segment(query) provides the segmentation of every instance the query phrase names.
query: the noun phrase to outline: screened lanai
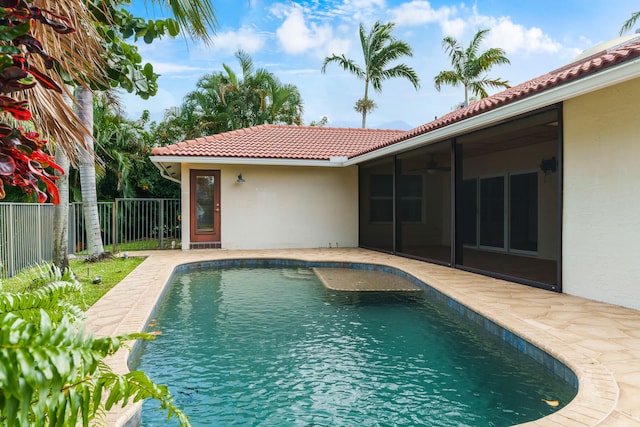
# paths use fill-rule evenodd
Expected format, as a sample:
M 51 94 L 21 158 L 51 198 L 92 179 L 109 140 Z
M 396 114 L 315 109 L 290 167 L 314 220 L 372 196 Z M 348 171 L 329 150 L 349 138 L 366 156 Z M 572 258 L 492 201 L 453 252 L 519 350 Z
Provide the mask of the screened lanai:
M 560 276 L 561 160 L 561 106 L 556 106 L 476 131 L 364 163 L 359 166 L 359 245 L 363 247 L 430 261 L 560 291 Z

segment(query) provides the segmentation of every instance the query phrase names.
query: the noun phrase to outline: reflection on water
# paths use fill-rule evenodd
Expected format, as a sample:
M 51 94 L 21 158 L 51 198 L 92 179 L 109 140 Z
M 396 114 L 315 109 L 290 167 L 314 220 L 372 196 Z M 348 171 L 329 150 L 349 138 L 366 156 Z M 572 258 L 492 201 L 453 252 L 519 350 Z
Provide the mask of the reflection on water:
M 326 290 L 309 271 L 292 269 L 230 269 L 210 271 L 194 271 L 177 278 L 159 309 L 155 328 L 163 332 L 156 340 L 147 344 L 133 367 L 147 371 L 157 382 L 168 384 L 178 403 L 188 414 L 193 426 L 232 425 L 291 426 L 416 425 L 439 426 L 507 426 L 542 417 L 562 407 L 572 399 L 576 391 L 534 361 L 442 306 L 428 301 L 425 293 L 337 292 Z M 143 426 L 168 426 L 164 412 L 154 410 L 154 402 L 144 404 Z M 559 400 L 559 407 L 553 408 L 542 400 Z

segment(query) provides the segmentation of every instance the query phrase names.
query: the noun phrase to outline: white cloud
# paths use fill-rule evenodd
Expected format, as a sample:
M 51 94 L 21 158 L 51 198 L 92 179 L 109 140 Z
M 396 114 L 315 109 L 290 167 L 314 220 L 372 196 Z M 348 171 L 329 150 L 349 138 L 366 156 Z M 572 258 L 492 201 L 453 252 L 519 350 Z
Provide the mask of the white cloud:
M 392 10 L 391 13 L 392 16 L 391 21 L 395 22 L 398 26 L 409 25 L 419 25 L 436 22 L 441 23 L 446 23 L 450 15 L 455 13 L 455 9 L 444 7 L 435 10 L 428 1 L 418 0 L 413 0 L 413 1 L 401 4 L 398 8 Z
M 475 5 L 470 9 L 461 4 L 459 8 L 444 6 L 436 9 L 427 0 L 412 0 L 412 1 L 400 4 L 397 8 L 391 10 L 392 21 L 396 22 L 399 26 L 416 26 L 434 23 L 440 25 L 443 34 L 459 39 L 465 36 L 468 30 L 472 29 L 487 28 L 492 29 L 485 40 L 488 46 L 504 48 L 508 53 L 520 52 L 533 53 L 556 53 L 562 50 L 562 45 L 554 40 L 539 28 L 535 27 L 527 28 L 513 22 L 510 17 L 493 17 L 479 14 Z
M 350 40 L 338 38 L 334 38 L 321 47 L 318 56 L 323 57 L 330 56 L 334 54 L 339 55 L 346 54 L 344 55 L 350 56 L 349 52 L 352 45 Z
M 380 13 L 379 13 L 385 6 L 385 0 L 344 0 L 341 4 L 337 5 L 332 11 L 332 13 L 353 22 L 369 22 L 375 17 L 379 17 Z
M 554 40 L 539 28 L 535 27 L 527 28 L 521 25 L 513 23 L 510 18 L 502 17 L 497 19 L 493 18 L 489 19 L 490 24 L 486 27 L 491 29 L 485 41 L 490 46 L 503 48 L 508 53 L 522 52 L 529 53 L 556 53 L 562 50 L 562 45 Z
M 398 7 L 390 11 L 391 15 L 391 21 L 395 22 L 398 26 L 422 26 L 433 23 L 439 25 L 443 34 L 449 36 L 456 37 L 461 37 L 467 27 L 467 22 L 462 18 L 457 16 L 460 12 L 459 8 L 445 6 L 435 9 L 429 1 L 421 0 L 414 0 L 406 3 L 403 3 Z
M 218 32 L 213 39 L 213 50 L 228 53 L 233 53 L 239 50 L 242 50 L 248 53 L 254 53 L 263 48 L 266 42 L 264 34 L 257 33 L 255 30 L 249 27 L 242 27 L 235 31 Z
M 333 30 L 331 26 L 327 24 L 318 24 L 314 22 L 308 22 L 305 18 L 304 9 L 297 4 L 285 11 L 279 7 L 274 13 L 279 14 L 284 13 L 286 17 L 276 32 L 277 37 L 285 53 L 290 54 L 301 54 L 309 52 L 321 57 L 331 53 L 338 52 L 342 53 L 348 50 L 350 44 L 348 40 L 339 38 L 333 36 Z
M 152 64 L 154 68 L 154 72 L 164 76 L 196 72 L 204 72 L 208 71 L 208 68 L 202 67 L 198 67 L 190 65 L 182 64 L 161 62 L 153 61 Z
M 456 18 L 451 20 L 447 20 L 441 23 L 442 31 L 444 35 L 449 36 L 456 38 L 461 38 L 464 32 L 467 27 L 467 23 L 463 19 L 459 18 Z

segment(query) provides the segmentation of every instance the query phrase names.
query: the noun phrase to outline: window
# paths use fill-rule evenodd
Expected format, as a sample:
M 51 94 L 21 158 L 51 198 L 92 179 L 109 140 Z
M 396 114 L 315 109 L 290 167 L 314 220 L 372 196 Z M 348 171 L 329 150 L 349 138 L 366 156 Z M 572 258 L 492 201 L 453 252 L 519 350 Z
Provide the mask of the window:
M 510 212 L 509 216 L 510 228 L 510 232 L 509 243 L 510 249 L 531 252 L 536 252 L 538 248 L 538 180 L 537 173 L 510 174 Z
M 398 215 L 399 221 L 412 222 L 422 222 L 423 218 L 423 179 L 422 175 L 403 175 L 399 177 L 398 194 Z
M 393 175 L 372 174 L 370 177 L 370 222 L 393 222 Z
M 480 178 L 479 218 L 480 246 L 498 248 L 504 248 L 505 220 L 504 210 L 505 208 L 505 180 L 504 176 L 496 176 L 498 177 Z

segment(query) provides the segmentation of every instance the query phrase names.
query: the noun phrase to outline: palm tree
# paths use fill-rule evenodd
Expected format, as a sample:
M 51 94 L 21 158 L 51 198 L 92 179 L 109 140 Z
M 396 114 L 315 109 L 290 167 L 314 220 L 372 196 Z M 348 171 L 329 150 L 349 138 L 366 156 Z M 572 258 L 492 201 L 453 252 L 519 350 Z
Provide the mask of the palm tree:
M 195 90 L 187 94 L 181 106 L 164 119 L 167 126 L 173 126 L 181 121 L 184 132 L 189 138 L 214 134 L 267 123 L 300 124 L 303 109 L 300 94 L 296 86 L 289 84 L 284 84 L 268 70 L 262 68 L 256 69 L 250 56 L 241 50 L 235 53 L 241 68 L 241 74 L 236 74 L 227 64 L 223 64 L 224 71 L 205 75 L 198 80 Z
M 90 257 L 94 257 L 103 254 L 104 250 L 100 227 L 100 222 L 98 208 L 98 204 L 96 185 L 96 175 L 93 130 L 93 95 L 90 89 L 83 86 L 76 87 L 75 99 L 76 103 L 76 114 L 80 121 L 84 126 L 88 132 L 84 139 L 84 145 L 79 160 L 79 170 L 82 195 L 82 204 L 87 242 L 87 251 Z
M 396 39 L 391 33 L 396 23 L 390 22 L 383 25 L 378 20 L 366 34 L 364 24 L 360 23 L 359 30 L 360 40 L 364 58 L 364 67 L 359 66 L 354 60 L 346 58 L 344 54 L 339 56 L 334 54 L 325 58 L 321 71 L 325 73 L 328 63 L 335 63 L 365 82 L 364 96 L 356 104 L 355 109 L 362 113 L 362 127 L 366 128 L 366 117 L 368 112 L 372 111 L 375 105 L 369 98 L 369 83 L 379 94 L 382 90 L 382 82 L 391 78 L 400 77 L 408 79 L 417 90 L 419 86 L 419 79 L 415 71 L 405 64 L 399 64 L 389 68 L 385 68 L 391 63 L 404 56 L 412 56 L 413 52 L 410 46 L 405 42 Z
M 628 20 L 624 22 L 623 26 L 621 27 L 620 34 L 621 36 L 626 32 L 632 29 L 640 18 L 640 11 L 638 12 L 634 12 Z
M 269 123 L 280 123 L 301 125 L 302 122 L 301 117 L 303 110 L 302 100 L 298 89 L 295 85 L 289 84 L 284 84 L 274 76 L 270 76 L 267 80 L 266 85 L 266 96 L 268 100 L 267 111 Z
M 480 44 L 490 30 L 486 29 L 477 32 L 466 49 L 455 39 L 451 37 L 445 37 L 442 42 L 442 46 L 449 57 L 454 70 L 442 71 L 434 78 L 436 88 L 439 92 L 443 84 L 455 86 L 463 84 L 465 93 L 465 105 L 469 104 L 469 90 L 473 95 L 483 98 L 489 96 L 485 87 L 502 88 L 510 88 L 509 82 L 499 78 L 491 79 L 485 75 L 494 65 L 505 64 L 510 64 L 504 50 L 499 48 L 491 48 L 478 55 Z
M 85 136 L 83 149 L 80 154 L 79 168 L 80 174 L 87 243 L 88 254 L 93 257 L 101 255 L 104 251 L 99 225 L 99 216 L 97 204 L 95 157 L 92 134 L 93 126 L 93 114 L 88 111 L 93 109 L 93 94 L 87 86 L 81 85 L 76 88 L 76 99 L 77 111 L 84 114 L 78 114 L 79 121 L 87 130 L 89 136 Z M 215 24 L 215 17 L 210 0 L 168 0 L 168 4 L 183 32 L 186 30 L 191 37 L 209 41 L 208 29 L 214 30 Z M 110 8 L 121 6 L 118 4 L 108 4 L 102 9 L 98 6 L 93 16 L 96 27 L 109 27 L 112 23 L 107 16 L 102 16 L 102 10 L 114 15 L 118 11 Z M 109 46 L 117 45 L 110 42 Z M 152 0 L 159 3 L 159 0 Z

